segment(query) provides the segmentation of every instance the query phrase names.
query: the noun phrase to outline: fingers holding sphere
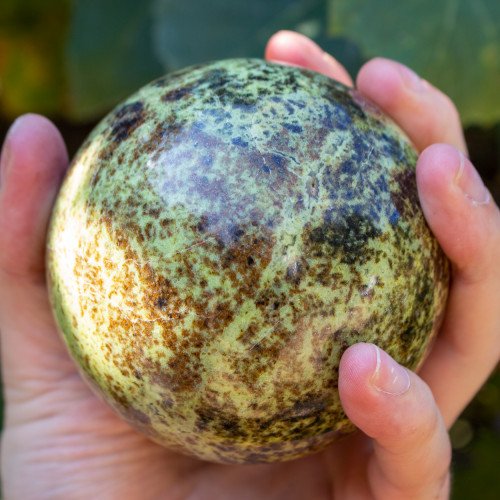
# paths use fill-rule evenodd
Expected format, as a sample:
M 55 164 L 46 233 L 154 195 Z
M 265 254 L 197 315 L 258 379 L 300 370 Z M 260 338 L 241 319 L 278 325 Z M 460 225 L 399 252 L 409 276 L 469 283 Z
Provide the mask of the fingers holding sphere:
M 368 464 L 369 481 L 375 498 L 447 498 L 448 480 L 451 450 L 447 431 L 429 387 L 416 375 L 397 363 L 387 354 L 372 344 L 359 343 L 347 349 L 341 360 L 339 375 L 339 392 L 344 409 L 351 420 L 360 430 L 373 439 L 373 453 Z
M 33 114 L 22 115 L 15 121 L 8 133 L 3 147 L 1 167 L 0 210 L 0 272 L 7 277 L 12 276 L 18 281 L 44 282 L 44 261 L 45 233 L 52 206 L 68 164 L 68 156 L 64 142 L 58 130 L 47 118 Z
M 266 59 L 275 62 L 279 62 L 284 64 L 302 67 L 324 74 L 348 86 L 354 85 L 352 79 L 345 68 L 332 56 L 321 49 L 317 44 L 307 37 L 301 34 L 290 31 L 280 31 L 271 37 L 266 47 L 265 54 Z

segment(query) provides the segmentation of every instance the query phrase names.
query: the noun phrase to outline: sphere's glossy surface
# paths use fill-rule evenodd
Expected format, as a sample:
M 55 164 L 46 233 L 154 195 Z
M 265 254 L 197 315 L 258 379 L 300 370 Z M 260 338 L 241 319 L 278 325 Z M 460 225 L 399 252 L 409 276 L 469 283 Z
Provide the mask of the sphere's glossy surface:
M 347 346 L 360 341 L 374 342 L 411 369 L 417 366 L 438 326 L 446 297 L 448 265 L 425 222 L 418 203 L 414 171 L 416 155 L 407 138 L 387 119 L 352 90 L 315 73 L 256 60 L 229 60 L 191 68 L 152 82 L 119 106 L 100 123 L 76 156 L 57 201 L 49 231 L 48 270 L 51 298 L 58 323 L 70 350 L 86 377 L 125 419 L 163 445 L 204 459 L 222 462 L 261 462 L 291 459 L 321 449 L 339 434 L 352 429 L 341 408 L 337 392 L 338 360 Z

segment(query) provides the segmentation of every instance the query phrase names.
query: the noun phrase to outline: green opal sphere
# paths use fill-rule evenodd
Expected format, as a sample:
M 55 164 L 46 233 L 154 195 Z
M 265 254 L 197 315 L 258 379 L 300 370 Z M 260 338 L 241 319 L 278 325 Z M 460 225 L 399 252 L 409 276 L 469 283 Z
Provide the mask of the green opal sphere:
M 142 88 L 103 119 L 78 151 L 58 197 L 49 228 L 47 262 L 50 296 L 58 326 L 85 379 L 133 426 L 166 447 L 210 461 L 230 463 L 258 463 L 293 459 L 319 450 L 354 428 L 342 410 L 337 388 L 339 359 L 347 347 L 358 342 L 373 342 L 411 370 L 418 367 L 439 325 L 447 295 L 448 265 L 420 210 L 415 181 L 416 154 L 405 134 L 357 92 L 314 72 L 252 59 L 236 59 L 195 66 L 163 77 Z

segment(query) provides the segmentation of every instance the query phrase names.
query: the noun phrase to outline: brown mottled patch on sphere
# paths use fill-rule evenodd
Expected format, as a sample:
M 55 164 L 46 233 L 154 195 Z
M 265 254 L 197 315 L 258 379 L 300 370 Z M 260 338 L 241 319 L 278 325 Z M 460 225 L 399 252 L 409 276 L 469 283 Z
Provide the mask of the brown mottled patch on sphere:
M 396 208 L 400 214 L 406 217 L 410 217 L 418 210 L 419 204 L 418 193 L 416 183 L 415 173 L 412 171 L 402 171 L 404 172 L 399 172 L 394 175 L 394 181 L 398 184 L 398 189 L 392 192 L 392 199 Z
M 447 294 L 448 264 L 428 228 L 418 203 L 414 170 L 417 155 L 403 133 L 357 92 L 314 72 L 243 58 L 192 67 L 158 79 L 123 102 L 98 125 L 75 158 L 57 200 L 49 231 L 47 259 L 49 287 L 55 316 L 68 347 L 90 384 L 133 426 L 164 446 L 202 459 L 225 463 L 256 463 L 289 460 L 320 450 L 354 428 L 342 410 L 337 389 L 339 359 L 354 342 L 374 342 L 411 370 L 418 366 L 439 326 Z

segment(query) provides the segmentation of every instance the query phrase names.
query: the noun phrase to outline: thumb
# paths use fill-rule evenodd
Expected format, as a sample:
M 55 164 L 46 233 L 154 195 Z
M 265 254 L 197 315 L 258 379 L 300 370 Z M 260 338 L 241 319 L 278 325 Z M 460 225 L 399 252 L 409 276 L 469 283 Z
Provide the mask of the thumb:
M 447 498 L 451 452 L 447 431 L 429 388 L 419 377 L 394 361 L 390 356 L 374 345 L 361 343 L 350 347 L 343 355 L 340 366 L 339 389 L 341 400 L 347 415 L 358 428 L 373 439 L 373 454 L 370 459 L 367 474 L 375 498 Z
M 0 306 L 1 362 L 8 412 L 8 418 L 13 400 L 31 400 L 37 391 L 41 394 L 47 386 L 74 369 L 71 364 L 65 348 L 56 331 L 49 305 L 45 282 L 44 259 L 45 234 L 51 208 L 67 166 L 68 158 L 62 138 L 53 124 L 41 116 L 30 114 L 18 118 L 11 128 L 4 143 L 1 157 L 0 214 Z

